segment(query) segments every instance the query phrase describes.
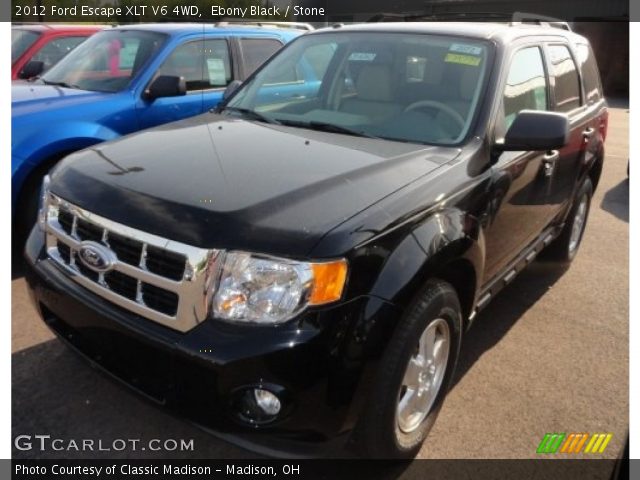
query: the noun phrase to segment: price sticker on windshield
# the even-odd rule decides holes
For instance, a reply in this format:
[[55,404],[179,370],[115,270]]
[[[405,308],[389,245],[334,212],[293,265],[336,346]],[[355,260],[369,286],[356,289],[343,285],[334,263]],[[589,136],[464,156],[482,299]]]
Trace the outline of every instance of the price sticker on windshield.
[[453,63],[471,66],[479,66],[481,62],[481,57],[469,55],[449,53],[446,56],[444,61],[447,63]]

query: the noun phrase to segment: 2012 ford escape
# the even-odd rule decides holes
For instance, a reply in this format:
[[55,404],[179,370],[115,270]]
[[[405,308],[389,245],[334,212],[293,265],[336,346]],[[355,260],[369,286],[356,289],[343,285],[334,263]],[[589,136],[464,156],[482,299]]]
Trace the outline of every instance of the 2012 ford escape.
[[[586,38],[549,26],[486,24],[401,24],[332,27],[297,38],[254,74],[214,112],[136,134],[70,155],[57,167],[43,189],[39,221],[27,243],[28,281],[42,319],[64,340],[109,373],[158,402],[219,434],[269,450],[296,450],[308,454],[349,437],[360,453],[373,457],[409,457],[416,454],[436,418],[452,378],[463,337],[483,307],[540,253],[565,264],[575,258],[603,164],[607,111],[594,58]],[[283,95],[282,84],[301,82],[297,74],[302,64],[311,65],[321,80],[303,94]]]

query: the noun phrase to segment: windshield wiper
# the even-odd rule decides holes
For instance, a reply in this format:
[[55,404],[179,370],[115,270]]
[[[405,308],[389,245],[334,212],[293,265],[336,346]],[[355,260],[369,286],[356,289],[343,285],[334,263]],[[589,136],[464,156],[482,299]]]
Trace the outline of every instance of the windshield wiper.
[[361,131],[335,124],[317,121],[308,121],[310,122],[291,120],[281,120],[279,122],[284,125],[304,128],[308,128],[313,130],[344,134],[361,137],[370,138],[381,138],[374,135]]
[[47,85],[51,85],[56,86],[73,89],[79,89],[81,88],[77,85],[68,83],[63,81],[55,82],[49,81],[42,78],[38,79]]
[[279,122],[251,109],[236,107],[224,107],[221,111],[227,110],[233,112],[237,112],[251,119],[266,123],[274,124],[281,123]]

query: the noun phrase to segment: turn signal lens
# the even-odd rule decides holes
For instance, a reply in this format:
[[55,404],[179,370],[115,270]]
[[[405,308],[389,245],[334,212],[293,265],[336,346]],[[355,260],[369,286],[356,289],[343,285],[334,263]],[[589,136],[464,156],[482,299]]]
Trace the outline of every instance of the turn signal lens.
[[311,265],[313,273],[313,285],[309,300],[309,305],[319,305],[339,300],[342,296],[347,274],[347,265],[346,260],[339,260],[327,263],[317,263]]

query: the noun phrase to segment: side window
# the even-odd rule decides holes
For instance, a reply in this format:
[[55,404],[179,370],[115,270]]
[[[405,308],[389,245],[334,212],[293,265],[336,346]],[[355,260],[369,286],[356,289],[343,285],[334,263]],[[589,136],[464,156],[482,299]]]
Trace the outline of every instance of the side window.
[[44,46],[33,56],[32,60],[37,61],[43,61],[45,70],[56,64],[59,61],[68,53],[84,41],[88,37],[73,36],[68,37],[62,37],[54,38]]
[[180,76],[184,77],[186,81],[187,91],[201,90],[224,87],[232,80],[231,67],[228,47],[226,41],[221,39],[193,41],[178,46],[168,57],[157,72],[157,76],[161,75]]
[[588,44],[577,44],[577,54],[584,82],[587,103],[594,103],[598,101],[602,98],[602,90],[599,72],[594,53]]
[[509,71],[503,97],[503,107],[505,123],[505,131],[510,127],[518,113],[522,110],[548,110],[547,95],[547,83],[541,51],[539,47],[529,47],[518,51],[514,56]]
[[563,45],[550,45],[549,50],[552,69],[551,73],[555,78],[555,86],[556,110],[560,112],[569,112],[580,106],[580,86],[578,72],[575,63],[567,46]]
[[245,75],[248,76],[264,63],[267,59],[282,47],[282,45],[278,40],[262,38],[241,38],[240,42],[245,68]]

